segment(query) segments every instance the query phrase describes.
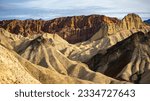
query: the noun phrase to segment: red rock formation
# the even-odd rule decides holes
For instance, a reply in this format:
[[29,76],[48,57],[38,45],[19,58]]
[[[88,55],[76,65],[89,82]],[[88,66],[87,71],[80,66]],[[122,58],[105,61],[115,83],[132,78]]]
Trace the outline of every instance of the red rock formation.
[[8,31],[14,34],[20,34],[26,36],[30,34],[31,35],[35,34],[40,33],[42,32],[41,28],[45,21],[39,20],[2,20],[4,21],[0,21],[0,26],[7,30]]
[[134,14],[129,14],[123,18],[122,21],[122,28],[125,29],[134,29],[132,28],[137,29],[138,27],[138,29],[142,27],[141,23],[142,25],[142,20],[138,15]]
[[75,43],[85,41],[89,39],[105,25],[109,26],[108,27],[108,34],[112,34],[122,28],[124,28],[128,29],[140,27],[142,21],[140,17],[138,15],[132,14],[127,15],[122,21],[117,19],[118,18],[112,18],[101,15],[80,16],[66,17],[58,18],[51,20],[46,21],[42,20],[6,20],[0,21],[0,27],[2,27],[8,31],[15,34],[20,34],[25,36],[29,35],[38,34],[44,32],[53,33],[51,34],[56,33],[66,40],[71,43]]

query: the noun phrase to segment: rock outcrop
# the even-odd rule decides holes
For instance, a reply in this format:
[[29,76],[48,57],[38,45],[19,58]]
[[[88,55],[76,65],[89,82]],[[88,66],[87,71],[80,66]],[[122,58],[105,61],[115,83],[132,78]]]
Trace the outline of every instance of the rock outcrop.
[[144,25],[141,18],[139,18],[141,17],[135,14],[129,14],[123,18],[121,24],[122,29],[126,30],[137,29],[142,29],[142,28]]
[[58,18],[51,20],[46,21],[42,20],[8,20],[0,21],[0,26],[7,30],[8,31],[14,34],[20,34],[25,36],[42,33],[42,32],[46,32],[54,34],[56,33],[60,35],[60,36],[66,40],[71,43],[75,43],[87,40],[95,33],[100,29],[102,22],[102,17],[98,15],[92,15],[90,16],[82,16],[66,17]]
[[[32,35],[35,34],[41,34],[44,32],[50,33],[53,34],[57,34],[66,40],[70,43],[74,43],[81,42],[85,41],[91,38],[96,33],[98,33],[100,38],[104,36],[111,35],[122,29],[129,29],[129,30],[134,28],[137,29],[141,28],[143,26],[141,18],[138,15],[134,14],[129,14],[122,20],[120,20],[116,18],[112,18],[102,15],[98,15],[80,16],[66,17],[58,18],[51,20],[43,21],[45,20],[6,20],[0,21],[0,27],[1,27],[14,34],[20,34],[26,36]],[[91,39],[94,40],[95,40],[95,38]]]

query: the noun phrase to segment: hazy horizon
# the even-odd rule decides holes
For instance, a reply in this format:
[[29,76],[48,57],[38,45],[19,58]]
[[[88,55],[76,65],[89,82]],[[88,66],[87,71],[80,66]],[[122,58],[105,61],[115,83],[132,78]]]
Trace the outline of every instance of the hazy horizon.
[[144,20],[149,19],[150,17],[150,13],[149,11],[150,7],[149,5],[150,1],[146,0],[139,0],[133,1],[125,0],[119,1],[121,0],[112,0],[114,1],[108,0],[103,1],[95,0],[62,0],[64,1],[56,0],[12,0],[1,0],[0,3],[0,20],[18,19],[22,20],[29,19],[39,19],[48,20],[60,17],[72,16],[87,15],[97,14],[100,15],[104,15],[112,17],[116,17],[120,19],[121,19],[126,15],[129,13],[135,13],[139,15]]

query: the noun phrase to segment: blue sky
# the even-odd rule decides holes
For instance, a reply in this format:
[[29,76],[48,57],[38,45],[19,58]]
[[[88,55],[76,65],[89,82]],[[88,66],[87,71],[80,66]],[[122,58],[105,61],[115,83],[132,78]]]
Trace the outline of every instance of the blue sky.
[[0,20],[9,19],[31,19],[29,18],[36,19],[41,19],[39,18],[46,19],[51,19],[64,16],[84,15],[98,14],[103,15],[104,15],[121,18],[129,13],[136,13],[140,15],[144,20],[150,18],[150,8],[149,3],[150,5],[150,0],[0,0]]

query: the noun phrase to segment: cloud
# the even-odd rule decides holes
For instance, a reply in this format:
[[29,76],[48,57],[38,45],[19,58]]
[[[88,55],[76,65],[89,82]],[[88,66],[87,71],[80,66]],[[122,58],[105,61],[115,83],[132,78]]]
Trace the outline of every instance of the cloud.
[[[102,0],[104,1],[96,0],[10,0],[1,0],[0,3],[0,19],[5,16],[5,18],[9,17],[10,18],[16,17],[19,18],[19,14],[21,19],[25,19],[28,17],[32,17],[37,19],[40,18],[47,19],[51,19],[57,17],[66,16],[81,15],[100,14],[111,16],[116,16],[120,18],[121,18],[128,13],[136,13],[140,14],[143,18],[146,18],[150,16],[149,11],[150,7],[149,5],[150,1],[146,0]],[[21,16],[23,15],[29,15],[27,16]]]
[[18,1],[18,2],[11,3],[13,2],[7,4],[7,5],[14,6],[16,8],[23,8],[40,9],[46,10],[53,9],[73,9],[82,8],[80,9],[91,7],[96,7],[107,8],[112,10],[121,11],[119,12],[124,11],[132,12],[139,11],[145,11],[143,12],[149,11],[150,7],[149,5],[150,1],[146,0],[120,0],[122,1],[118,0],[102,0],[104,1],[96,0],[60,0],[62,1],[58,0],[25,0],[21,2]]
[[63,1],[57,0],[29,0],[31,1],[18,2],[12,3],[10,4],[15,6],[14,7],[30,8],[35,9],[68,9],[72,8],[70,9],[76,8],[80,8],[78,7],[83,8],[85,8],[93,6],[100,7],[105,7],[103,8],[108,7],[106,8],[110,7],[108,6],[110,1],[108,0],[104,1],[106,2],[100,2],[99,4],[99,0],[61,0]]

